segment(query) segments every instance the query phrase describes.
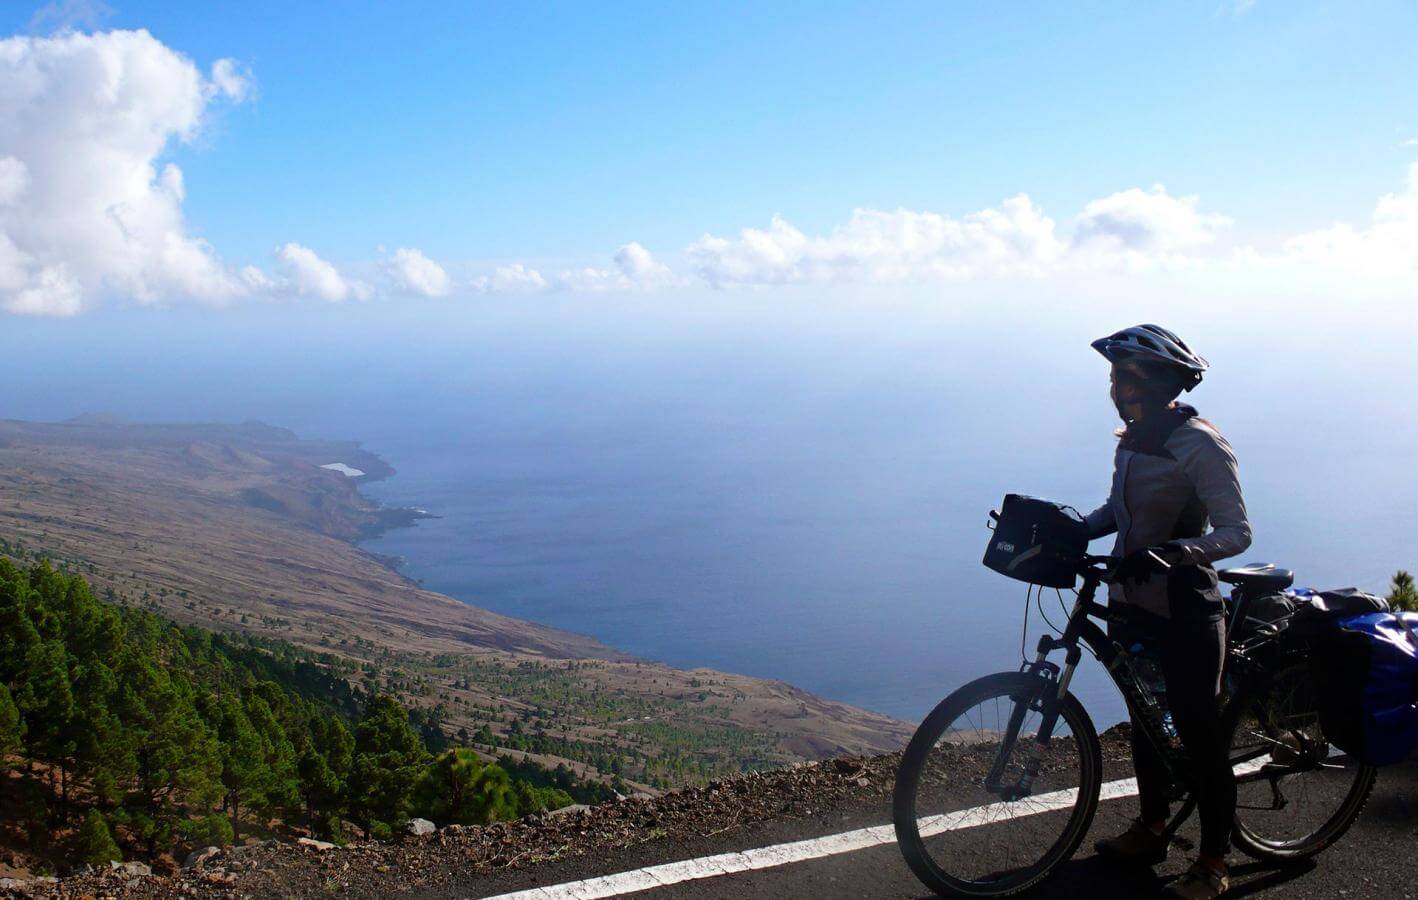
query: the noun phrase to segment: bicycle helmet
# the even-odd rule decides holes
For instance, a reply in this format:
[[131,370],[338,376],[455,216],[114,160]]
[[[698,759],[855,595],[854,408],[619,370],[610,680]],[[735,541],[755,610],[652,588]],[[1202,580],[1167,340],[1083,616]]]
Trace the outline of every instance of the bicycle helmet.
[[1091,346],[1111,362],[1131,361],[1149,365],[1164,365],[1178,374],[1183,390],[1189,391],[1202,381],[1203,374],[1209,367],[1209,363],[1189,348],[1187,344],[1173,332],[1154,324],[1144,324],[1124,329],[1092,342]]

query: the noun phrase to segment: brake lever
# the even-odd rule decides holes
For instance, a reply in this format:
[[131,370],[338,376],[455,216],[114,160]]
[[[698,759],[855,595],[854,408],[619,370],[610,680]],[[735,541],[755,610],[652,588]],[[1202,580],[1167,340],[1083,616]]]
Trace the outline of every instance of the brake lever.
[[1173,566],[1154,551],[1148,548],[1147,554],[1152,560],[1160,566],[1163,571],[1169,571]]

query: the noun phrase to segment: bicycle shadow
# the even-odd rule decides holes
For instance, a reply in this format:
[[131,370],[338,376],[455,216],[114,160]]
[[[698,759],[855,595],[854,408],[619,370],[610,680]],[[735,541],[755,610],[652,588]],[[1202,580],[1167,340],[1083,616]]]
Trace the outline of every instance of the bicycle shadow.
[[[1097,855],[1072,859],[1059,867],[1045,883],[1024,895],[1034,900],[1073,899],[1081,896],[1096,900],[1131,900],[1159,895],[1163,888],[1180,876],[1181,869],[1159,873],[1150,869],[1122,867]],[[1291,866],[1280,867],[1249,861],[1233,865],[1231,870],[1232,888],[1226,893],[1227,898],[1251,896],[1274,888],[1311,873],[1316,867],[1313,861],[1307,860]]]

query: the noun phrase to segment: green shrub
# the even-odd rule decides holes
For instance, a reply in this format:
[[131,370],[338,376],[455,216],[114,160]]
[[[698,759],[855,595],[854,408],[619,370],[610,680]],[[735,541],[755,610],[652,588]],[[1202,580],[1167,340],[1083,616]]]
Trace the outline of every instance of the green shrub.
[[222,847],[230,845],[234,838],[233,827],[225,815],[213,813],[206,816],[188,820],[181,825],[181,833],[188,842],[197,847],[215,846]]
[[1391,589],[1388,598],[1391,608],[1396,611],[1418,612],[1418,589],[1415,585],[1414,576],[1406,571],[1400,569],[1392,578]]
[[344,824],[342,817],[333,813],[329,813],[317,818],[314,824],[314,830],[318,837],[341,846],[345,843]]
[[97,809],[90,809],[83,820],[77,836],[77,857],[85,864],[102,867],[111,861],[121,861],[123,857],[113,837],[108,824],[103,815]]

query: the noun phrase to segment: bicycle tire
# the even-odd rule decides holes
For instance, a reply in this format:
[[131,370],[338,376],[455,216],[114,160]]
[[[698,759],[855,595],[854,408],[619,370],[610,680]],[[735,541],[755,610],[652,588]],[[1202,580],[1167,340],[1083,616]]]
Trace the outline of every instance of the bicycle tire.
[[1066,722],[1079,748],[1081,775],[1077,802],[1059,838],[1035,864],[1006,881],[986,884],[956,878],[943,871],[927,851],[918,826],[916,797],[924,764],[946,728],[963,713],[987,699],[1008,696],[1040,697],[1042,691],[1057,691],[1057,682],[1022,672],[1005,672],[983,677],[969,683],[949,695],[926,717],[906,748],[898,770],[893,797],[893,819],[898,842],[908,865],[921,882],[939,895],[950,897],[1007,897],[1027,891],[1046,878],[1059,864],[1071,858],[1087,833],[1098,808],[1102,773],[1101,750],[1093,723],[1079,701],[1071,694],[1064,695],[1059,718]]
[[[1234,818],[1233,844],[1244,853],[1259,861],[1278,864],[1294,863],[1314,856],[1343,836],[1363,810],[1376,782],[1377,771],[1374,766],[1356,765],[1354,780],[1334,813],[1315,831],[1298,839],[1283,841],[1270,840],[1260,835],[1256,829],[1247,825],[1239,807]],[[1306,664],[1300,663],[1281,669],[1273,678],[1243,687],[1227,705],[1223,725],[1229,748],[1236,747],[1236,732],[1242,725],[1244,716],[1253,704],[1264,702],[1264,694],[1286,673],[1302,668]]]

